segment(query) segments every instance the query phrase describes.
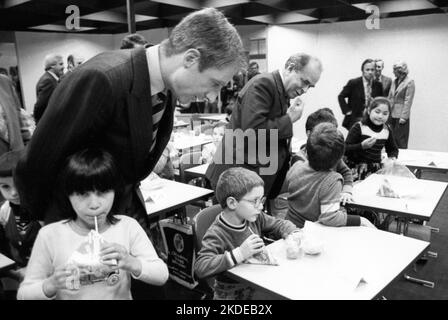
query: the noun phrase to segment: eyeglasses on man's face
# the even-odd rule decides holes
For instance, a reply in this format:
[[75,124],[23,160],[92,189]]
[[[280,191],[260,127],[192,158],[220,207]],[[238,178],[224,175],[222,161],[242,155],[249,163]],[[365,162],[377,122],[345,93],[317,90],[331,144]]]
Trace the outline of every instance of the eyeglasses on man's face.
[[264,206],[265,200],[266,202],[266,197],[261,197],[263,198],[258,198],[253,200],[245,199],[244,198],[239,201],[246,201],[252,203],[254,207],[257,207]]

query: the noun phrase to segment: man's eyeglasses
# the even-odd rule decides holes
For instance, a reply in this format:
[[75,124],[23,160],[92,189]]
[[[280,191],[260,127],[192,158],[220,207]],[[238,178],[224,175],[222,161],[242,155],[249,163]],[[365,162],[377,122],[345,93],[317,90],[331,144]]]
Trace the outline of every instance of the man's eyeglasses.
[[255,206],[254,207],[264,206],[265,200],[266,202],[266,197],[261,197],[263,198],[254,199],[256,200],[241,199],[240,201],[244,201],[243,200],[251,203]]

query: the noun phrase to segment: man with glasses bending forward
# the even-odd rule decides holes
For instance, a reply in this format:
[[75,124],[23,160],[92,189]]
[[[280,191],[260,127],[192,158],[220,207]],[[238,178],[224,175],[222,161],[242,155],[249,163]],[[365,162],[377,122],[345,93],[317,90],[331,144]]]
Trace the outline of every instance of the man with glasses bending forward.
[[24,205],[38,218],[51,222],[61,218],[53,193],[56,188],[58,172],[67,156],[87,146],[97,146],[105,149],[113,155],[124,178],[124,189],[122,194],[116,196],[114,208],[117,212],[135,217],[145,229],[147,216],[143,199],[138,187],[140,181],[150,174],[170,139],[173,123],[174,100],[178,99],[182,103],[186,103],[197,97],[206,97],[213,101],[220,90],[240,68],[245,67],[245,56],[242,42],[236,30],[217,9],[207,8],[188,15],[173,29],[169,37],[160,44],[147,48],[141,47],[129,50],[119,50],[101,53],[75,69],[70,76],[70,81],[62,81],[55,91],[49,105],[33,138],[27,153],[18,166],[16,176],[19,193]]
[[[233,137],[227,138],[232,135],[231,131],[227,130],[205,175],[210,181],[213,188],[215,188],[220,174],[229,168],[241,166],[256,172],[260,175],[264,182],[264,193],[268,199],[274,199],[280,192],[287,172],[289,168],[290,152],[290,140],[293,135],[293,123],[300,119],[304,106],[299,96],[306,93],[308,89],[315,86],[319,79],[322,71],[322,65],[319,59],[304,53],[298,53],[291,56],[286,62],[283,70],[259,75],[251,79],[240,92],[230,122],[230,127],[233,131]],[[245,136],[243,145],[239,145],[238,138],[232,139],[239,135]],[[272,141],[272,137],[276,137],[276,141]],[[294,99],[291,106],[290,99]],[[230,156],[225,154],[231,152]]]

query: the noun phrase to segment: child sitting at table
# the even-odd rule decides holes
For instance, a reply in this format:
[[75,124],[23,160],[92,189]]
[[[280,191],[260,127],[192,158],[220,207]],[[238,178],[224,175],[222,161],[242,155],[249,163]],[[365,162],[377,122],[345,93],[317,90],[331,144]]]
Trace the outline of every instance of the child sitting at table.
[[385,147],[387,155],[392,160],[397,158],[398,154],[398,149],[394,139],[393,132],[387,123],[391,110],[391,103],[386,97],[376,97],[371,102],[364,114],[363,120],[353,125],[348,134],[346,140],[346,154],[348,166],[352,169],[355,180],[362,180],[372,173],[374,173],[381,168],[382,154],[383,147]]
[[[343,186],[341,194],[341,201],[343,205],[348,202],[352,202],[353,177],[351,171],[341,158],[336,164],[335,171],[341,174],[343,178]],[[321,123],[326,122],[334,124],[334,126],[338,126],[336,118],[335,118],[332,110],[328,108],[321,108],[309,115],[306,121],[305,128],[307,137],[309,137],[311,132],[315,126]],[[293,155],[292,160],[293,165],[296,161],[301,161],[303,162],[307,160],[306,143],[302,147],[301,145],[299,152]]]
[[68,157],[59,176],[58,192],[61,210],[67,219],[46,225],[40,230],[31,254],[25,278],[18,291],[18,299],[108,299],[132,299],[130,288],[131,284],[131,277],[154,285],[163,285],[168,277],[168,270],[166,265],[157,255],[143,228],[133,218],[123,215],[118,215],[113,208],[115,194],[121,190],[121,181],[117,167],[112,157],[108,152],[98,149],[84,149]]
[[200,278],[216,276],[214,288],[214,299],[252,299],[255,289],[234,281],[225,276],[224,272],[252,257],[262,252],[265,247],[261,235],[269,233],[278,238],[285,238],[297,229],[291,222],[275,218],[263,212],[264,196],[264,182],[255,172],[236,166],[225,171],[219,177],[216,188],[216,196],[223,210],[217,217],[203,237],[201,250],[195,263],[195,273]]
[[374,227],[366,218],[347,214],[344,208],[340,207],[340,195],[343,188],[343,179],[340,173],[336,172],[335,168],[340,160],[344,152],[344,138],[335,125],[331,123],[319,123],[313,130],[308,138],[306,149],[308,160],[304,162],[296,162],[290,169],[287,174],[289,198],[288,199],[289,208],[285,218],[291,221],[297,226],[302,228],[306,220],[315,222],[316,221],[328,226],[363,226]]
[[0,190],[1,194],[6,201],[0,206],[0,229],[4,232],[7,243],[5,243],[5,254],[15,261],[16,268],[1,274],[0,277],[7,277],[19,282],[23,280],[28,262],[34,242],[43,222],[40,222],[32,218],[28,211],[21,207],[19,195],[16,189],[13,179],[13,172],[21,156],[24,152],[24,148],[19,150],[11,151],[4,154],[0,157]]
[[213,157],[217,149],[217,147],[221,141],[224,134],[226,123],[217,123],[213,128],[212,135],[213,139],[213,143],[209,143],[203,146],[201,154],[201,163],[205,164],[207,163],[211,163],[213,159]]

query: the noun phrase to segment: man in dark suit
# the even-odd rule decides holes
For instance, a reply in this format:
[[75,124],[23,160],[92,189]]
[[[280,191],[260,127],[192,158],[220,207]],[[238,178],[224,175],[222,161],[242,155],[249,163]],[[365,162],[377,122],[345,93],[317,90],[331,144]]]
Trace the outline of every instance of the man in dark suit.
[[375,68],[374,60],[370,59],[366,59],[362,64],[361,68],[363,76],[349,80],[338,96],[338,99],[342,112],[345,116],[342,126],[349,130],[353,124],[361,120],[364,110],[372,98],[382,95],[382,87],[381,83],[376,82],[373,77]]
[[375,81],[376,81],[382,84],[382,90],[383,88],[382,96],[387,97],[388,97],[390,89],[392,84],[392,80],[391,78],[384,75],[382,75],[382,71],[384,68],[384,61],[381,59],[376,59],[375,62]]
[[50,54],[45,57],[45,73],[41,77],[38,82],[36,86],[36,92],[37,100],[34,107],[34,117],[37,124],[47,107],[50,98],[58,83],[60,78],[64,73],[64,64],[62,56],[55,54]]
[[[318,82],[322,69],[321,62],[316,58],[303,53],[299,53],[292,56],[287,60],[284,69],[258,75],[248,82],[238,95],[236,103],[230,121],[231,130],[227,130],[207,171],[206,175],[214,189],[221,173],[231,167],[242,166],[258,173],[264,181],[265,195],[270,199],[274,199],[279,193],[289,167],[290,151],[290,140],[293,135],[293,123],[300,119],[303,111],[303,104],[299,97]],[[235,141],[232,136],[246,135],[254,138],[244,139],[244,145]],[[230,159],[225,159],[229,151],[232,155]],[[290,99],[295,99],[292,106],[289,106]],[[277,141],[272,141],[273,136]],[[266,157],[270,158],[267,163]]]
[[205,9],[189,14],[172,31],[170,37],[158,45],[146,49],[142,47],[129,50],[117,50],[99,54],[75,69],[55,90],[45,113],[24,157],[18,165],[15,178],[22,202],[36,217],[43,218],[48,222],[61,219],[54,193],[57,189],[57,178],[61,165],[68,155],[88,146],[102,147],[113,155],[123,176],[125,184],[123,192],[115,197],[114,209],[121,214],[133,215],[145,228],[147,216],[146,209],[138,187],[140,181],[149,175],[169,141],[173,123],[172,101],[176,98],[183,103],[190,102],[195,96],[216,98],[219,90],[244,63],[245,55],[241,40],[236,30],[217,9]]

